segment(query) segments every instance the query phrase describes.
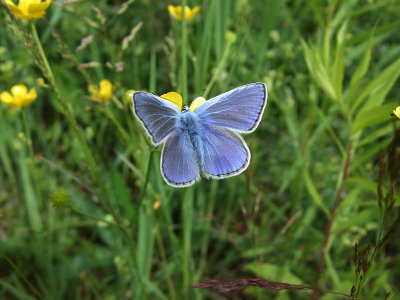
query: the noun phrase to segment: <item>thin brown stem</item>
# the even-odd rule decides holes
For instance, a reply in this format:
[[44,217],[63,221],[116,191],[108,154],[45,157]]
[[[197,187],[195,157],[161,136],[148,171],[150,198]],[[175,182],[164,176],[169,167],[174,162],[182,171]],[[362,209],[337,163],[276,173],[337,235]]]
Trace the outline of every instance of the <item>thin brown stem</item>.
[[313,291],[312,295],[312,299],[317,299],[319,290],[319,282],[324,266],[325,258],[325,254],[331,234],[332,225],[336,216],[337,211],[340,205],[344,184],[347,177],[351,159],[352,143],[352,139],[350,138],[348,145],[347,151],[347,155],[344,167],[342,178],[336,196],[334,205],[328,224],[325,235],[322,252],[317,271],[317,274],[314,283]]

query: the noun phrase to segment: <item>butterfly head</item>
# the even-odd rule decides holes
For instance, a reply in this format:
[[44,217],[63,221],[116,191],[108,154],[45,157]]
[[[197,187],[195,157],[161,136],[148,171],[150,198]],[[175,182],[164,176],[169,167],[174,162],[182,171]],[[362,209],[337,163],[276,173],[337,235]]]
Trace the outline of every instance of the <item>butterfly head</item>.
[[189,108],[192,112],[196,109],[201,105],[205,103],[206,101],[207,100],[203,97],[197,97],[191,104]]

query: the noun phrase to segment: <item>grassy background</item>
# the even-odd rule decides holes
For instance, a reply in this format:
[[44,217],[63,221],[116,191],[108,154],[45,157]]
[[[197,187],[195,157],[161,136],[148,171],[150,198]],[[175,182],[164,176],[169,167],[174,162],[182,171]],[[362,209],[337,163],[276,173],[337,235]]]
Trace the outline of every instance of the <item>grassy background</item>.
[[[0,299],[309,299],[314,291],[272,291],[255,287],[227,293],[210,289],[200,290],[189,286],[212,279],[232,281],[242,278],[259,278],[313,287],[323,252],[323,262],[318,283],[320,299],[339,299],[349,296],[354,285],[353,298],[382,299],[390,292],[389,299],[399,299],[400,270],[398,228],[398,194],[395,190],[400,168],[398,120],[390,118],[390,112],[399,105],[400,43],[400,6],[397,0],[303,1],[246,0],[186,1],[189,6],[202,6],[194,21],[180,22],[169,17],[166,1],[54,1],[43,18],[33,21],[54,76],[49,74],[34,42],[30,21],[15,22],[1,6],[0,13],[0,92],[18,83],[33,87],[38,77],[44,78],[47,86],[37,87],[39,98],[22,112],[0,105]],[[208,98],[240,85],[257,81],[266,82],[269,92],[268,104],[259,128],[246,139],[252,153],[252,162],[247,171],[239,176],[219,181],[205,179],[188,189],[173,189],[163,182],[159,169],[160,148],[152,149],[132,113],[127,90],[145,90],[160,94],[170,91],[181,92],[187,105],[205,88]],[[106,78],[114,83],[114,94],[111,102],[98,104],[89,100],[88,85]],[[89,34],[94,38],[81,52],[74,51]],[[23,122],[25,116],[32,138],[32,156]],[[69,200],[65,207],[53,206],[56,199]],[[236,35],[235,42],[226,37],[228,30]],[[123,39],[130,35],[132,39],[123,48]],[[354,266],[355,242],[359,255]],[[369,244],[372,251],[364,255]]]

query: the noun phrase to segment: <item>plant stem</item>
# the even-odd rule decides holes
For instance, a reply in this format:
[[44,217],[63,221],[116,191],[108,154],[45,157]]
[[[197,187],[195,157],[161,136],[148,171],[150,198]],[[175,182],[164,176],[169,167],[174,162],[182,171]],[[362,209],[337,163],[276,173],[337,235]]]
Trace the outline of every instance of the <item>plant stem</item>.
[[343,189],[345,181],[348,176],[348,172],[350,164],[351,158],[352,145],[353,141],[351,137],[350,138],[347,150],[347,155],[344,167],[342,178],[339,186],[337,192],[334,205],[328,224],[325,235],[322,252],[321,251],[321,256],[313,288],[312,299],[318,299],[318,294],[319,288],[318,286],[322,271],[323,271],[326,252],[329,241],[331,235],[331,231],[334,220],[336,216],[337,211],[340,205]]
[[33,36],[37,46],[46,69],[48,73],[48,79],[53,86],[55,86],[55,82],[53,73],[46,56],[40,41],[34,22],[32,20],[31,24]]
[[[190,281],[190,265],[191,243],[192,224],[193,208],[193,188],[188,188],[183,201],[182,202],[183,228],[183,248],[182,267],[183,275],[182,298],[187,300],[189,297],[188,292]],[[181,65],[182,87],[182,95],[184,102],[188,100],[187,81],[187,24],[185,16],[186,0],[182,0],[181,3],[182,7],[181,30]]]
[[[33,194],[29,197],[26,197],[27,211],[32,227],[36,234],[42,230],[42,224],[40,211],[39,206],[42,202],[41,193],[41,183],[38,179],[39,172],[36,167],[36,163],[30,131],[27,120],[26,113],[23,108],[21,112],[23,125],[25,130],[26,142],[28,146],[29,155],[30,159],[26,161],[28,161],[27,168],[23,168],[27,171],[23,173],[26,175],[26,180],[33,183],[32,190]],[[31,186],[28,183],[27,186]],[[28,178],[31,177],[31,180]]]
[[217,80],[220,74],[226,63],[228,56],[229,55],[232,43],[227,43],[226,47],[225,48],[221,59],[217,67],[213,73],[213,75],[207,86],[204,91],[203,96],[205,98],[207,98],[208,93],[210,92],[214,84]]
[[28,145],[28,147],[29,153],[33,164],[35,158],[34,155],[33,146],[30,131],[29,129],[27,120],[26,113],[24,109],[21,110],[23,124],[25,132],[26,138],[27,139],[26,141]]
[[75,118],[73,114],[72,108],[68,105],[62,97],[56,84],[55,78],[47,58],[40,41],[34,22],[31,22],[33,36],[37,46],[46,71],[45,76],[49,82],[58,99],[60,104],[69,124],[77,138],[79,144],[83,153],[86,163],[91,174],[93,180],[100,189],[99,195],[103,198],[106,208],[111,212],[115,219],[117,219],[116,214],[112,206],[104,180],[100,171],[98,168],[93,155]]
[[188,94],[187,89],[187,35],[186,20],[185,16],[186,0],[181,0],[182,6],[182,11],[181,32],[181,64],[182,88],[182,92],[183,102],[187,101]]

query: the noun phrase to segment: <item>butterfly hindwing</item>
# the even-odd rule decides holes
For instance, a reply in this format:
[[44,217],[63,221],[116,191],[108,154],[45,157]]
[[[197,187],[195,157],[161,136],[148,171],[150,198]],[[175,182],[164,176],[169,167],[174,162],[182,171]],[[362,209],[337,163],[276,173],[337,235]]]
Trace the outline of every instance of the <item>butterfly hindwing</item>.
[[176,131],[175,125],[176,123],[176,119],[181,113],[178,107],[172,103],[160,97],[150,93],[144,92],[137,92],[133,94],[133,111],[142,124],[151,139],[152,143],[155,145],[159,145],[167,136]]
[[207,176],[215,178],[222,178],[236,175],[244,171],[248,167],[250,160],[250,152],[246,144],[240,135],[227,129],[225,129],[204,125],[202,132],[202,141],[201,158],[202,172]]
[[170,185],[176,187],[183,187],[193,185],[200,175],[198,163],[196,160],[197,157],[192,144],[185,136],[174,133],[167,137],[162,151],[161,164],[161,172],[165,181]]
[[134,114],[142,124],[154,145],[164,144],[162,151],[160,168],[164,180],[170,185],[176,187],[185,187],[193,184],[200,179],[200,174],[214,178],[223,178],[233,176],[242,172],[248,167],[251,154],[245,142],[239,133],[249,133],[255,130],[261,120],[267,101],[267,89],[264,83],[254,83],[239,87],[211,99],[201,104],[192,111],[186,108],[182,111],[173,103],[153,94],[145,92],[136,92],[133,96],[133,106]]
[[240,132],[247,133],[254,131],[261,120],[263,112],[267,102],[267,89],[265,83],[254,83],[242,86],[217,96],[207,101],[198,107],[195,111],[198,115],[202,123],[213,126],[232,129]]

